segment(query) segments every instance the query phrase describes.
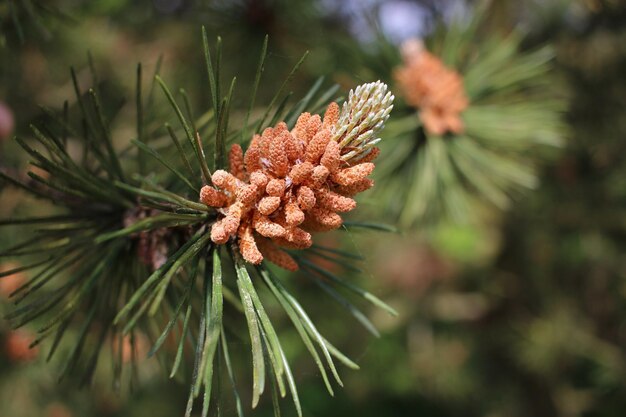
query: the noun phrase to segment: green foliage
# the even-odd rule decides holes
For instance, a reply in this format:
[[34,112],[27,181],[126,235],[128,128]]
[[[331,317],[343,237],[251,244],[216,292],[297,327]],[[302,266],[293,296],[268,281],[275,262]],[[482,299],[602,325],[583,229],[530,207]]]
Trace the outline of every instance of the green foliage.
[[483,20],[482,12],[478,11],[469,21],[457,21],[436,33],[428,42],[428,49],[461,74],[470,105],[462,114],[464,133],[458,134],[433,135],[423,128],[416,114],[409,109],[404,110],[406,115],[390,123],[387,133],[393,138],[382,143],[385,155],[377,174],[383,186],[377,188],[383,200],[396,202],[389,207],[403,227],[434,222],[447,218],[461,223],[476,218],[476,207],[486,202],[501,210],[507,209],[521,190],[537,188],[536,165],[551,154],[550,149],[562,147],[565,130],[562,117],[566,104],[562,95],[556,87],[552,67],[554,53],[549,46],[528,52],[520,51],[522,37],[515,33],[502,37],[497,35],[476,42],[478,28]]
[[[288,316],[317,366],[330,395],[334,393],[327,369],[337,384],[343,385],[333,358],[353,369],[359,367],[322,336],[307,313],[283,283],[263,264],[249,271],[233,240],[222,249],[211,241],[209,230],[218,217],[215,209],[196,202],[200,186],[211,182],[210,169],[226,168],[226,142],[244,138],[256,95],[251,96],[242,130],[229,131],[229,117],[233,104],[235,77],[226,96],[221,96],[221,41],[218,37],[213,57],[203,28],[203,41],[212,107],[204,121],[193,118],[193,110],[183,89],[183,108],[159,74],[154,77],[176,117],[186,141],[179,141],[177,129],[164,125],[172,144],[156,149],[153,145],[161,142],[162,130],[146,131],[146,120],[152,120],[151,107],[143,103],[141,64],[137,68],[136,96],[137,137],[130,140],[132,147],[122,155],[115,150],[110,123],[95,86],[83,94],[73,69],[72,77],[82,130],[71,125],[65,112],[60,118],[49,109],[51,120],[31,129],[46,155],[19,138],[18,142],[34,159],[33,165],[50,174],[48,179],[31,172],[32,182],[21,182],[1,173],[6,182],[60,206],[63,215],[2,221],[1,226],[48,223],[53,227],[37,230],[40,235],[5,250],[0,256],[27,256],[36,260],[24,268],[38,271],[33,279],[19,290],[18,308],[8,315],[17,328],[41,317],[45,321],[36,344],[54,334],[51,356],[74,321],[82,321],[77,339],[69,342],[73,347],[63,372],[84,371],[83,382],[89,383],[96,368],[100,351],[108,341],[119,343],[140,333],[154,341],[149,356],[158,352],[171,359],[170,378],[178,375],[188,340],[195,355],[186,415],[191,416],[195,399],[202,396],[202,416],[208,415],[212,397],[220,401],[219,369],[225,369],[230,377],[239,415],[243,415],[227,342],[227,333],[240,323],[226,321],[226,313],[243,312],[249,335],[252,364],[252,408],[256,407],[269,379],[276,396],[285,397],[289,390],[298,415],[302,415],[295,379],[258,287],[263,283]],[[252,122],[257,132],[285,117],[293,124],[297,113],[324,105],[337,91],[336,85],[323,92],[321,79],[291,109],[282,95],[286,86],[304,60],[306,53],[284,80],[263,114]],[[379,333],[359,309],[320,278],[325,277],[350,292],[395,315],[393,310],[378,298],[306,260],[308,250],[301,255],[309,276],[375,334]],[[79,163],[69,154],[68,142],[81,140],[82,157]],[[350,256],[328,252],[327,261],[349,266]],[[114,366],[117,387],[122,370],[121,345],[112,351],[118,356]],[[263,47],[255,81],[259,85],[268,42]],[[169,337],[177,341],[174,356],[163,348]],[[352,225],[372,228],[376,225],[356,222]],[[320,247],[314,247],[310,256],[319,256]],[[234,265],[234,274],[227,272],[227,265]],[[92,80],[98,79],[92,64]],[[137,158],[130,157],[134,147]]]

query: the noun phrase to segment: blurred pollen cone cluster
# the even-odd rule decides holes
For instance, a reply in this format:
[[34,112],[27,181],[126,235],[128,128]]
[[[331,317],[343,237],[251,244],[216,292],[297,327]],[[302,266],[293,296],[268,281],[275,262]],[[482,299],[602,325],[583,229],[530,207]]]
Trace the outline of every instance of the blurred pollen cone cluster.
[[422,42],[416,39],[412,39],[405,42],[402,46],[404,65],[395,70],[394,75],[400,89],[408,104],[419,110],[419,116],[426,130],[432,134],[441,135],[447,132],[459,134],[464,132],[464,124],[460,115],[467,107],[469,102],[464,90],[463,80],[460,74],[446,67],[440,59],[426,50]]
[[73,417],[72,411],[66,406],[63,403],[55,402],[48,405],[45,410],[45,417]]
[[15,126],[15,122],[14,118],[13,113],[9,107],[4,103],[0,100],[0,141],[9,139],[13,132]]
[[[30,348],[31,343],[35,340],[35,335],[30,331],[23,329],[19,329],[10,331],[4,335],[3,346],[5,355],[12,363],[29,362],[35,359],[38,354],[38,347]],[[0,274],[5,273],[10,273],[10,271],[18,271],[4,276],[0,277],[0,298],[8,300],[13,293],[27,282],[28,278],[24,272],[19,271],[21,265],[16,262],[6,262],[0,265]]]
[[[0,296],[7,299],[19,288],[27,281],[27,275],[23,272],[15,272],[0,278]],[[0,273],[5,273],[9,271],[16,270],[20,268],[20,264],[13,262],[7,262],[0,265]]]
[[5,354],[10,361],[15,363],[20,362],[28,362],[34,360],[38,355],[39,351],[38,347],[30,347],[31,343],[35,340],[35,335],[26,330],[18,329],[9,332],[5,337],[4,346]]
[[236,235],[241,254],[246,261],[253,264],[260,264],[264,258],[287,270],[298,270],[298,263],[281,248],[302,249],[312,246],[311,232],[335,230],[343,224],[340,214],[353,210],[356,206],[353,196],[372,187],[374,182],[367,178],[375,168],[373,162],[380,152],[374,145],[380,140],[374,136],[383,126],[392,108],[393,97],[385,84],[378,82],[360,86],[352,92],[341,110],[336,103],[330,103],[322,120],[319,115],[301,114],[292,130],[283,122],[254,136],[245,154],[239,145],[233,145],[229,153],[230,173],[220,169],[212,175],[213,186],[206,186],[201,189],[200,201],[217,209],[224,216],[212,226],[211,239],[218,244],[223,244]]

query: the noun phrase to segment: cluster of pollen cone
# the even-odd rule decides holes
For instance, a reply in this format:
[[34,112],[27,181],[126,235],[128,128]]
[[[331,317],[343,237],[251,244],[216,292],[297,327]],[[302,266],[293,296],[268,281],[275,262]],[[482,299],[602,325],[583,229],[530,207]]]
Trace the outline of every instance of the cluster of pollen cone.
[[402,50],[404,65],[395,70],[395,77],[407,103],[419,110],[419,116],[426,130],[430,133],[440,135],[449,132],[459,134],[464,132],[464,126],[460,115],[467,107],[469,102],[464,90],[463,78],[455,71],[447,68],[439,58],[427,51],[421,41],[413,39],[403,43]]
[[361,85],[352,91],[341,109],[336,103],[330,103],[323,117],[302,113],[291,131],[283,121],[254,136],[245,154],[240,145],[233,145],[229,154],[230,172],[216,170],[211,177],[212,184],[201,188],[200,200],[220,213],[220,219],[211,226],[211,238],[214,243],[223,244],[233,239],[238,244],[240,253],[247,262],[258,265],[265,259],[288,270],[298,270],[298,264],[284,249],[305,249],[312,245],[311,233],[336,229],[342,225],[341,214],[352,210],[357,206],[353,196],[372,187],[374,182],[368,178],[374,168],[373,161],[378,154],[376,133],[382,128],[392,108],[393,96],[382,82]]

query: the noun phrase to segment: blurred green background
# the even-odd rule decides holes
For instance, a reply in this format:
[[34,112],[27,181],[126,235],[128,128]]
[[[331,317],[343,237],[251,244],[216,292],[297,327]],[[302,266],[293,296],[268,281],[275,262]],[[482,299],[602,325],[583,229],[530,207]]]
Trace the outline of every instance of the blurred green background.
[[[569,87],[568,134],[565,150],[542,170],[540,188],[517,199],[511,210],[474,225],[441,224],[429,230],[325,236],[328,245],[342,245],[365,255],[364,273],[349,277],[393,305],[401,314],[394,319],[374,310],[366,310],[382,335],[374,339],[317,288],[294,274],[294,288],[327,337],[359,363],[361,371],[342,371],[345,387],[329,398],[316,368],[286,318],[274,315],[289,358],[294,364],[305,416],[563,416],[624,416],[626,405],[626,2],[621,0],[500,0],[491,2],[483,32],[505,33],[515,28],[525,33],[525,49],[549,43],[556,51],[555,70]],[[209,96],[201,47],[200,26],[205,25],[210,37],[221,36],[224,42],[224,77],[237,75],[240,106],[245,109],[264,35],[269,34],[269,53],[257,104],[266,104],[305,50],[311,53],[289,87],[300,97],[320,75],[346,91],[361,82],[387,78],[384,51],[376,46],[381,33],[395,45],[412,36],[428,36],[439,21],[445,22],[453,12],[471,14],[476,2],[458,0],[346,1],[318,0],[94,0],[1,0],[0,11],[0,169],[14,173],[26,172],[27,160],[10,138],[13,134],[28,134],[28,126],[40,116],[39,104],[57,108],[73,93],[68,68],[74,65],[81,80],[89,80],[87,52],[91,54],[105,96],[127,98],[114,124],[119,137],[132,137],[135,64],[140,61],[149,75],[163,55],[161,74],[170,85],[186,89],[198,109],[208,108]],[[94,387],[78,389],[72,380],[57,382],[55,363],[45,364],[45,354],[28,354],[19,335],[0,325],[3,350],[0,356],[0,415],[16,417],[125,416],[182,416],[188,391],[184,381],[168,381],[155,359],[141,360],[140,385],[116,395],[105,355],[100,361],[100,372]],[[0,218],[12,217],[33,201],[9,187],[0,189]],[[248,390],[250,378],[246,346],[233,345],[240,387]],[[264,398],[259,407],[246,415],[273,416],[270,398]],[[359,202],[373,211],[382,203],[366,196]],[[236,415],[233,402],[221,404],[222,415]],[[14,237],[9,230],[0,230],[0,243],[10,243]],[[283,416],[296,415],[289,401],[283,401]],[[0,294],[3,314],[10,310],[10,301]],[[1,259],[6,270],[11,260]]]

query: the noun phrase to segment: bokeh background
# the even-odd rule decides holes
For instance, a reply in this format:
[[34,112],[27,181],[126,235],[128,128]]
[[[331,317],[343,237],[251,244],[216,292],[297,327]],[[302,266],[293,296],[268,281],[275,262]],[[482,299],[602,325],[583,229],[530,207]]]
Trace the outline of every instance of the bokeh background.
[[[381,332],[375,339],[330,300],[319,296],[319,289],[294,274],[302,301],[331,341],[359,362],[361,371],[342,371],[345,387],[329,398],[316,368],[288,321],[275,314],[277,326],[296,373],[305,416],[533,416],[537,417],[624,416],[626,407],[626,2],[620,0],[499,0],[491,2],[481,32],[495,36],[515,30],[524,33],[524,49],[551,43],[555,52],[554,71],[567,87],[567,135],[563,151],[542,168],[540,187],[517,198],[509,211],[492,213],[480,222],[461,225],[449,222],[395,233],[359,233],[326,237],[327,243],[360,252],[366,259],[362,273],[348,277],[387,301],[401,313],[394,319],[373,309],[365,311]],[[289,87],[298,98],[322,75],[345,91],[362,82],[379,79],[390,82],[385,49],[378,47],[381,35],[394,46],[410,37],[427,37],[454,14],[472,14],[477,2],[458,0],[231,0],[96,0],[1,0],[0,9],[0,170],[18,174],[27,170],[27,160],[10,137],[28,133],[28,126],[40,117],[40,105],[57,108],[73,93],[68,68],[74,65],[80,80],[89,80],[88,51],[105,96],[128,99],[116,119],[115,130],[132,139],[135,63],[142,62],[146,73],[151,75],[162,55],[161,74],[170,85],[186,89],[196,108],[209,108],[209,95],[201,47],[200,26],[205,25],[210,37],[221,36],[224,43],[223,73],[237,76],[240,107],[246,108],[245,93],[252,88],[258,55],[265,35],[269,34],[269,53],[257,103],[266,104],[305,50],[311,53]],[[140,360],[140,385],[115,392],[104,356],[94,386],[79,389],[71,379],[58,382],[54,359],[47,365],[44,351],[27,350],[31,329],[14,332],[5,321],[0,326],[0,415],[13,417],[144,416],[156,417],[182,415],[188,391],[184,381],[168,381],[155,359]],[[35,202],[8,186],[0,188],[0,219],[15,216]],[[234,343],[241,389],[250,389],[247,346]],[[11,310],[7,295],[22,276],[0,279],[0,304],[3,314]],[[359,202],[375,221],[387,221],[376,209],[388,203],[366,196]],[[267,397],[256,410],[245,414],[258,416],[274,415]],[[16,230],[0,229],[2,246],[13,241]],[[234,405],[226,401],[221,406],[222,415],[235,415]],[[285,416],[297,415],[287,399],[282,409]],[[0,258],[0,268],[10,270],[16,261]]]

